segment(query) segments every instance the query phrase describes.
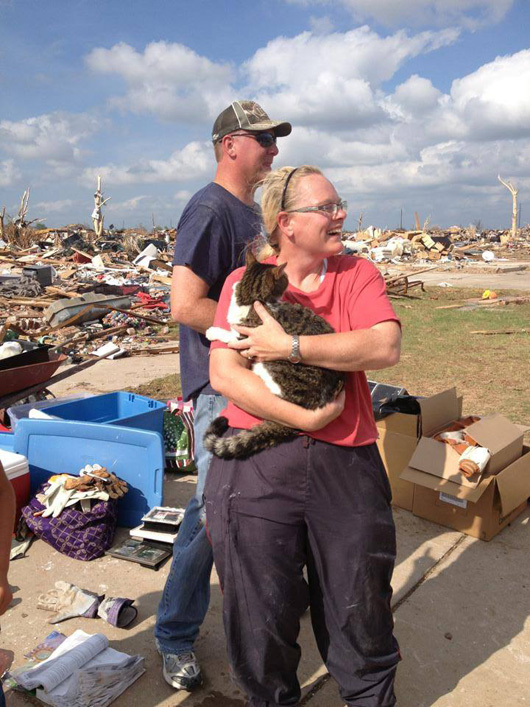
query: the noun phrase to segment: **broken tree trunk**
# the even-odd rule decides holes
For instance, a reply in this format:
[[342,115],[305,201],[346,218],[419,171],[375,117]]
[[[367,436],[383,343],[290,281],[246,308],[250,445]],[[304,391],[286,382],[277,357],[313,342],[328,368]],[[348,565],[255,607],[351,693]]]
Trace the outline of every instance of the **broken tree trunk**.
[[92,218],[94,226],[94,230],[98,239],[103,233],[103,226],[104,218],[101,210],[103,206],[111,197],[104,199],[101,189],[101,178],[98,174],[97,181],[97,188],[94,197],[94,209],[92,213]]
[[518,190],[509,182],[505,182],[498,174],[498,179],[510,192],[512,196],[512,219],[511,232],[512,238],[516,238],[517,234],[517,223],[518,209],[517,200]]

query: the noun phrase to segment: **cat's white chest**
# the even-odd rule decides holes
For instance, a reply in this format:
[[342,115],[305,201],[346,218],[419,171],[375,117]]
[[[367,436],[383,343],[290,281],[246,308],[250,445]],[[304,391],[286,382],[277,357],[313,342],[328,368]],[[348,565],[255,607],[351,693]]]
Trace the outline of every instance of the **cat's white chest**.
[[[227,320],[231,327],[240,323],[246,318],[250,310],[251,305],[237,305],[237,289],[239,282],[233,284],[233,290],[227,315]],[[225,343],[229,343],[236,340],[241,336],[232,328],[228,330],[218,327],[209,327],[206,332],[206,338],[211,341],[219,340]]]

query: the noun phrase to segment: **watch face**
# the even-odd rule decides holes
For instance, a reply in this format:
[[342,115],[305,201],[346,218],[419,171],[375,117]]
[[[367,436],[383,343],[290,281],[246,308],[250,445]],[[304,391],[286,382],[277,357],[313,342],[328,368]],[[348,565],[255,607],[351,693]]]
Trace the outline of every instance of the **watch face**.
[[295,364],[299,363],[301,361],[301,357],[300,356],[293,353],[291,353],[288,358],[289,358],[289,361]]

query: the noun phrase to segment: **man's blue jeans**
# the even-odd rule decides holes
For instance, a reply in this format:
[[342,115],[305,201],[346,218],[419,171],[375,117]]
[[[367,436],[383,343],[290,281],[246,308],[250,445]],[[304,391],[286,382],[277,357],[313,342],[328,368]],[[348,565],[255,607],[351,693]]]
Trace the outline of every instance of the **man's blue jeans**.
[[213,561],[212,549],[206,534],[203,492],[212,455],[203,446],[203,438],[208,425],[226,406],[226,399],[220,395],[199,395],[194,402],[195,457],[198,472],[196,495],[189,502],[173,548],[173,558],[158,610],[154,636],[161,653],[178,653],[187,651],[192,648],[208,610],[210,595],[210,578]]

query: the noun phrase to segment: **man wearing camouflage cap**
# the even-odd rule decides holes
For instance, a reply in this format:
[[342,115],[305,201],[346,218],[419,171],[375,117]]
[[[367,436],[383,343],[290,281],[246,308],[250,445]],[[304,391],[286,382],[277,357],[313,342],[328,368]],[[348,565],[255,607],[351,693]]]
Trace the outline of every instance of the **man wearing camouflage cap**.
[[257,186],[270,170],[277,151],[276,138],[289,135],[292,128],[289,122],[273,121],[256,102],[236,100],[218,116],[213,126],[212,139],[217,166],[215,180],[195,194],[184,209],[177,228],[171,292],[171,311],[173,319],[180,323],[180,361],[183,397],[194,401],[195,458],[198,469],[197,491],[187,507],[174,547],[173,560],[158,610],[155,634],[158,649],[163,659],[163,674],[167,682],[177,689],[191,690],[201,684],[201,672],[193,647],[208,608],[211,570],[214,561],[204,525],[203,491],[211,456],[202,445],[205,430],[226,406],[226,400],[212,389],[209,382],[209,343],[203,334],[213,323],[217,302],[226,277],[244,262],[244,248],[261,233],[261,214],[253,196]]

